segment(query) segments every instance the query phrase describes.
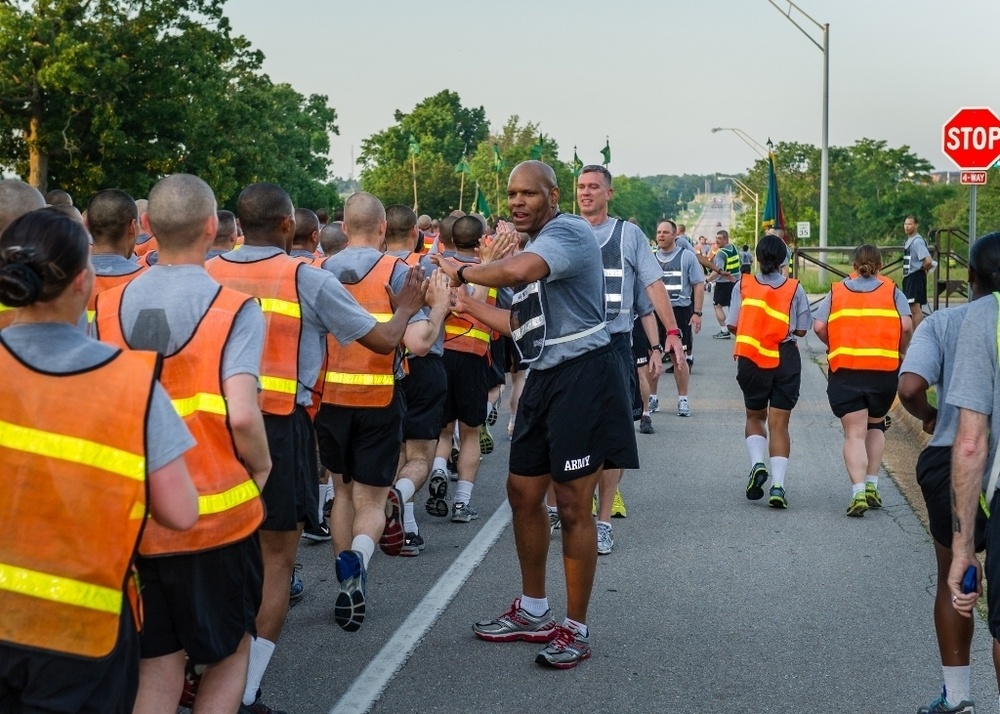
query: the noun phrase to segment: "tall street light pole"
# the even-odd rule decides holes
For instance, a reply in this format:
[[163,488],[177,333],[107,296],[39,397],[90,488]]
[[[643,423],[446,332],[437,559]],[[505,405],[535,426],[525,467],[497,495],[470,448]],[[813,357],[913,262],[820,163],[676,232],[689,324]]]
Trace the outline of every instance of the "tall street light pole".
[[735,177],[725,176],[717,176],[717,180],[726,180],[732,182],[749,195],[753,199],[754,205],[754,218],[755,222],[754,243],[755,250],[759,237],[759,194],[750,189],[745,183]]
[[[785,10],[774,0],[767,0],[771,4],[806,36],[823,54],[823,98],[820,205],[820,228],[819,245],[821,249],[828,247],[828,225],[829,151],[828,129],[829,125],[829,23],[821,24],[796,5],[792,0],[781,0],[789,5]],[[818,41],[791,16],[793,9],[815,25],[822,32],[822,44]],[[820,265],[818,278],[821,285],[826,283],[826,270]],[[827,260],[826,252],[821,250],[819,259],[822,264]]]
[[767,152],[765,147],[751,137],[745,132],[739,128],[727,127],[716,127],[711,129],[712,134],[722,131],[730,131],[734,133],[745,143],[757,153],[762,159],[767,159]]

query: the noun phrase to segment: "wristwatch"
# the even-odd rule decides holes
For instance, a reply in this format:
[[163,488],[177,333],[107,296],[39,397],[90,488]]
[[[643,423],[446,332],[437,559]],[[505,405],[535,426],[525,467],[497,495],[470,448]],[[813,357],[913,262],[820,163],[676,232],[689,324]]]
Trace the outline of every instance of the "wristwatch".
[[663,346],[659,344],[655,344],[650,347],[650,351],[658,351],[662,353],[663,351]]
[[464,277],[463,271],[469,267],[470,267],[468,263],[459,267],[457,271],[457,276],[460,284],[466,284],[467,282]]
[[693,311],[693,315],[700,317],[704,316],[703,315],[703,312],[701,311]]

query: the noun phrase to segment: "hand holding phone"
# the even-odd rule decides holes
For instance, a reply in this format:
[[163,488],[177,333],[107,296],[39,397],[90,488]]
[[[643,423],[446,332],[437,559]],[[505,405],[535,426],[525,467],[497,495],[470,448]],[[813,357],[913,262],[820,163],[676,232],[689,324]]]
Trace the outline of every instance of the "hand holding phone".
[[977,588],[977,569],[975,565],[970,565],[965,572],[961,584],[962,593],[965,594],[976,592]]

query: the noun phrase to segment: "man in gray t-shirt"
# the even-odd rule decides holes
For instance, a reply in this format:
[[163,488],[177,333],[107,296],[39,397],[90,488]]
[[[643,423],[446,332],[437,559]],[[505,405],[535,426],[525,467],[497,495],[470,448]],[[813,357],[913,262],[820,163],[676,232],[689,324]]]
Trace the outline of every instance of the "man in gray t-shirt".
[[912,315],[914,330],[919,324],[923,317],[922,306],[927,304],[926,284],[927,280],[926,275],[935,265],[932,259],[924,238],[917,232],[918,224],[914,216],[910,215],[904,220],[904,231],[907,237],[904,246],[902,290],[906,296],[909,304],[917,306],[912,310]]
[[[481,251],[481,265],[460,265],[447,258],[436,259],[456,286],[467,282],[492,287],[519,285],[511,313],[457,296],[456,309],[467,312],[494,329],[513,336],[522,355],[530,360],[531,369],[519,405],[511,446],[508,485],[522,577],[522,593],[508,613],[474,625],[476,636],[488,641],[553,641],[535,657],[539,664],[563,668],[572,667],[591,655],[586,618],[596,563],[571,554],[597,550],[597,533],[589,508],[601,468],[637,468],[638,456],[622,377],[605,322],[604,280],[600,250],[595,234],[585,219],[558,213],[559,191],[552,168],[540,161],[526,161],[514,168],[508,181],[508,205],[515,230],[500,230],[490,251]],[[553,619],[544,587],[549,524],[543,503],[549,485],[554,483],[562,526],[567,596],[567,617],[561,626]],[[516,243],[518,232],[528,233],[529,240],[523,252],[497,260],[493,256]]]

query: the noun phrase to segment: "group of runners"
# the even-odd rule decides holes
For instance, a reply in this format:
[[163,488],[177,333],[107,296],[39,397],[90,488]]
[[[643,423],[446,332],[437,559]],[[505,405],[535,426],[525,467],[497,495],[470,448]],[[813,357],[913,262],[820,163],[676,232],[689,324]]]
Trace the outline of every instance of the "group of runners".
[[[436,222],[362,192],[348,198],[340,222],[299,208],[279,186],[259,182],[243,189],[234,214],[218,210],[211,188],[192,175],[163,178],[140,204],[118,189],[94,195],[82,220],[19,181],[0,181],[0,360],[4,362],[0,460],[11,482],[0,498],[10,528],[0,551],[0,600],[9,616],[0,620],[0,699],[41,711],[170,711],[180,703],[199,711],[270,712],[259,687],[280,636],[290,600],[303,593],[294,558],[301,537],[333,542],[339,591],[331,613],[339,627],[355,632],[368,616],[367,572],[377,546],[388,556],[417,556],[424,549],[413,502],[426,485],[426,514],[468,524],[479,516],[471,500],[481,457],[492,451],[501,387],[512,376],[508,494],[522,587],[508,609],[473,625],[475,636],[492,643],[522,640],[543,644],[534,661],[567,669],[592,656],[587,615],[597,558],[615,547],[611,518],[626,512],[619,487],[625,470],[640,467],[635,433],[650,434],[663,367],[675,377],[678,416],[689,417],[693,335],[701,330],[706,283],[712,281],[719,339],[733,339],[736,380],[744,395],[749,473],[745,496],[777,509],[788,509],[789,418],[798,400],[802,366],[796,341],[811,327],[829,348],[829,401],[844,430],[844,460],[851,484],[848,517],[881,507],[878,482],[887,412],[896,393],[936,436],[923,463],[941,574],[939,636],[965,646],[965,665],[945,662],[945,692],[927,711],[968,711],[968,652],[973,595],[955,589],[974,556],[975,476],[984,474],[987,409],[967,378],[948,384],[949,343],[980,350],[978,373],[996,369],[996,344],[968,327],[974,312],[989,327],[997,323],[993,302],[935,314],[909,345],[911,306],[925,304],[929,250],[907,218],[906,295],[881,274],[881,252],[869,244],[856,249],[852,276],[836,284],[813,312],[799,281],[787,276],[788,252],[782,237],[765,234],[750,259],[719,226],[713,258],[694,248],[671,219],[657,224],[654,251],[636,224],[608,215],[612,178],[604,166],[583,166],[575,189],[582,216],[561,214],[554,172],[543,162],[527,161],[512,170],[508,185],[509,219],[489,228],[479,216],[452,215]],[[546,595],[546,559],[552,532],[560,528],[568,604],[564,619],[554,617]],[[1000,277],[1000,234],[977,241],[972,262],[976,295],[989,294]],[[949,458],[947,425],[969,441],[953,517],[949,519]],[[926,400],[929,385],[938,385],[940,415]],[[33,548],[42,531],[52,547]]]

